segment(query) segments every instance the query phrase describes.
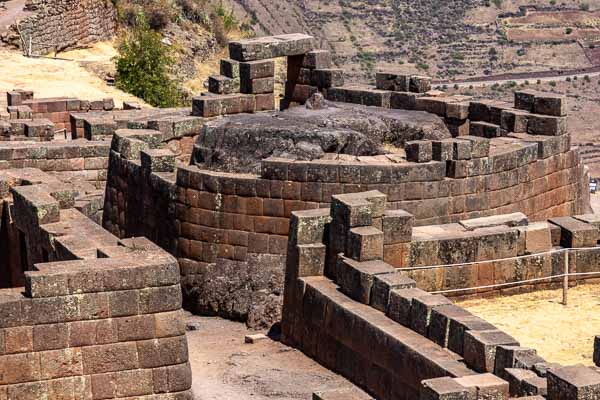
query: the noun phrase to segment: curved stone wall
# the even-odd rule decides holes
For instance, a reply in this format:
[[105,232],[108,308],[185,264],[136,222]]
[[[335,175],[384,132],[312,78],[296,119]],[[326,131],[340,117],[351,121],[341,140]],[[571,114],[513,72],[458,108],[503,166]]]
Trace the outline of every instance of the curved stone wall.
[[[359,162],[326,161],[298,162],[280,159],[263,160],[261,176],[221,173],[190,166],[178,168],[176,217],[179,225],[178,254],[183,276],[182,284],[186,293],[187,306],[199,311],[243,318],[245,313],[256,323],[266,322],[278,314],[290,216],[292,211],[313,209],[327,206],[334,194],[357,192],[376,189],[388,196],[389,208],[406,210],[415,216],[415,225],[427,225],[457,222],[461,220],[522,211],[533,221],[587,212],[587,178],[577,153],[569,148],[568,136],[539,138],[539,143],[506,138],[492,139],[491,156],[479,159],[423,163],[393,162],[394,157],[368,157]],[[264,307],[271,310],[265,318]]]

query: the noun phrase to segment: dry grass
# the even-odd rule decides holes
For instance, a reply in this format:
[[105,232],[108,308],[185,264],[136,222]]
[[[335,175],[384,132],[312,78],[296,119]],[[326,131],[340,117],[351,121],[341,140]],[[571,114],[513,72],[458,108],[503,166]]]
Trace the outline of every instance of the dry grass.
[[573,364],[580,363],[593,366],[593,336],[600,334],[600,285],[580,285],[569,290],[568,306],[561,305],[562,290],[553,290],[489,299],[469,300],[458,304],[463,307],[492,323],[514,337],[524,346],[537,349],[539,354],[547,360],[564,364]]

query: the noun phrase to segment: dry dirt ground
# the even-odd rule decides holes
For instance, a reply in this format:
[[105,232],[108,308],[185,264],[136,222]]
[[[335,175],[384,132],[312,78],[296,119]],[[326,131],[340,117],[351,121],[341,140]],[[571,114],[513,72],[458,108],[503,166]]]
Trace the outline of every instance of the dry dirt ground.
[[562,306],[562,290],[551,290],[503,297],[465,301],[458,304],[495,325],[514,337],[524,346],[537,349],[539,354],[548,361],[569,365],[579,363],[593,366],[593,344],[594,336],[600,334],[600,284],[575,286],[569,290],[568,306]]
[[37,98],[48,97],[70,96],[90,100],[113,97],[119,108],[124,100],[142,103],[139,99],[110,86],[89,69],[83,67],[82,64],[103,64],[107,62],[116,54],[114,48],[111,43],[100,43],[89,49],[64,52],[58,56],[62,59],[44,58],[26,58],[18,50],[0,49],[0,91],[4,92],[17,88],[33,90]]
[[187,332],[193,376],[193,389],[196,400],[238,400],[295,399],[310,400],[313,392],[344,387],[354,387],[347,380],[323,367],[299,351],[273,340],[268,339],[252,344],[244,344],[245,335],[255,333],[248,330],[243,324],[217,318],[190,316],[187,321],[198,324],[200,330]]

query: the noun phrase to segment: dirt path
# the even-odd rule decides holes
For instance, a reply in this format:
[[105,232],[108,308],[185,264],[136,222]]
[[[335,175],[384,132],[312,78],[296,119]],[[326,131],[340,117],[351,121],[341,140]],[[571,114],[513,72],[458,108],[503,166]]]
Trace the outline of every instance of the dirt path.
[[25,11],[24,8],[26,0],[10,0],[5,2],[4,3],[4,8],[0,10],[0,34],[6,32],[7,28],[11,25],[18,19],[20,19],[30,14],[30,12]]
[[580,363],[593,366],[593,344],[594,336],[600,334],[600,285],[582,285],[569,289],[568,306],[561,305],[562,290],[541,291],[533,293],[487,299],[471,300],[458,304],[475,314],[487,320],[514,337],[524,346],[537,349],[539,354],[547,360],[567,365]]
[[108,60],[114,55],[114,48],[108,43],[99,43],[90,49],[65,53],[60,56],[71,60],[65,60],[45,58],[26,58],[18,51],[6,49],[0,49],[0,92],[10,91],[16,88],[33,90],[37,98],[50,97],[68,96],[91,100],[109,97],[114,98],[116,105],[120,107],[123,101],[130,101],[142,103],[139,99],[108,85],[96,75],[81,66],[81,62],[89,61]]
[[353,387],[350,382],[321,366],[299,351],[269,339],[253,344],[244,344],[244,336],[250,333],[243,324],[217,318],[199,317],[192,316],[188,319],[199,324],[200,330],[187,332],[193,376],[193,388],[196,400],[243,400],[294,399],[311,400],[312,392],[343,387]]

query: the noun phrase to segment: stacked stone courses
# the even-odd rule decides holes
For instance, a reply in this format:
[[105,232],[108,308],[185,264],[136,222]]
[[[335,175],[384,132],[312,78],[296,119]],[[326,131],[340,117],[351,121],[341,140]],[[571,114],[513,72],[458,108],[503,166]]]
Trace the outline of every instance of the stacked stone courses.
[[[14,232],[14,236],[2,237],[13,244],[11,253],[2,252],[3,262],[21,258],[19,264],[25,268],[24,289],[0,289],[0,398],[29,400],[50,399],[191,399],[191,376],[181,305],[180,273],[177,260],[146,239],[132,239],[120,240],[104,230],[74,207],[80,193],[77,187],[53,179],[38,170],[6,170],[2,184],[3,208],[12,208],[13,220],[2,231]],[[18,240],[24,243],[26,253],[18,253]],[[2,225],[10,222],[3,218]]]
[[[451,96],[432,90],[429,78],[385,72],[377,74],[377,87],[345,85],[339,80],[331,87],[314,87],[301,103],[318,90],[329,100],[356,104],[366,110],[373,106],[392,115],[437,115],[449,133],[438,133],[439,139],[406,140],[398,153],[354,157],[332,154],[306,160],[275,156],[262,159],[252,173],[236,171],[221,171],[197,160],[209,160],[220,153],[211,153],[202,142],[213,127],[207,121],[191,155],[191,166],[177,165],[173,171],[144,175],[135,155],[125,157],[115,152],[114,176],[109,178],[105,226],[116,235],[147,235],[178,256],[182,269],[186,306],[199,312],[247,320],[253,326],[264,325],[278,318],[290,215],[294,211],[314,209],[328,205],[335,194],[378,190],[387,196],[390,209],[404,210],[414,216],[414,226],[454,223],[465,220],[518,212],[524,213],[532,222],[589,212],[587,173],[576,152],[570,148],[570,135],[560,127],[565,125],[564,98],[537,92],[532,94],[533,102],[544,105],[524,110],[516,93],[515,105],[475,100],[465,96]],[[257,111],[258,93],[228,93],[226,88],[251,92],[253,79],[271,79],[274,73],[272,57],[288,56],[288,86],[312,86],[313,75],[333,70],[329,53],[310,46],[303,36],[286,35],[282,37],[259,38],[232,43],[229,58],[221,62],[221,75],[211,80],[212,92],[195,98],[192,112],[201,122],[203,116],[212,121],[225,114]],[[407,267],[427,264],[422,240],[386,246],[386,260],[397,266]],[[157,224],[172,235],[165,238],[152,217],[137,208],[140,203],[169,220],[174,216],[174,223]],[[140,124],[118,122],[113,128],[150,128],[150,122]],[[502,112],[521,116],[511,125],[508,116],[502,128]],[[431,252],[430,260],[444,260],[443,250]],[[493,134],[484,133],[477,127],[479,122],[489,124]],[[253,124],[253,118],[235,120],[232,124]],[[554,124],[536,124],[535,119],[558,121]],[[288,95],[283,104],[284,108],[295,103]],[[143,189],[133,188],[140,179],[146,183]],[[239,271],[236,279],[227,280],[233,270]],[[241,283],[246,275],[252,283],[247,286]],[[423,273],[423,285],[432,278]],[[458,260],[472,260],[470,256]]]
[[[377,191],[332,196],[331,208],[293,212],[289,236],[282,329],[284,342],[296,347],[325,366],[340,373],[378,399],[499,399],[519,398],[578,399],[595,398],[600,392],[600,374],[593,368],[581,366],[563,366],[546,362],[535,350],[520,346],[518,341],[482,319],[455,305],[447,297],[429,293],[421,288],[420,282],[412,279],[401,269],[385,261],[385,246],[411,241],[412,216],[406,212],[388,209],[385,195]],[[463,228],[475,232],[471,240],[495,248],[505,247],[507,243],[487,242],[486,234],[511,230],[518,232],[530,226],[523,215],[514,214],[461,222]],[[582,226],[579,222],[560,220],[556,226],[560,237],[584,237],[582,230],[591,232],[589,246],[596,247],[598,229],[595,225]],[[446,248],[446,253],[461,253],[463,242]],[[450,224],[436,227],[434,231],[457,229]],[[495,259],[496,255],[488,252],[479,257]],[[576,230],[580,232],[576,236],[565,233]],[[455,280],[453,286],[464,284],[459,280]],[[572,241],[568,245],[580,245]]]
[[113,2],[102,0],[28,0],[24,8],[32,13],[15,24],[11,26],[15,43],[24,48],[25,53],[35,55],[43,55],[54,52],[90,45],[98,41],[109,40],[116,34],[117,24],[117,13]]

